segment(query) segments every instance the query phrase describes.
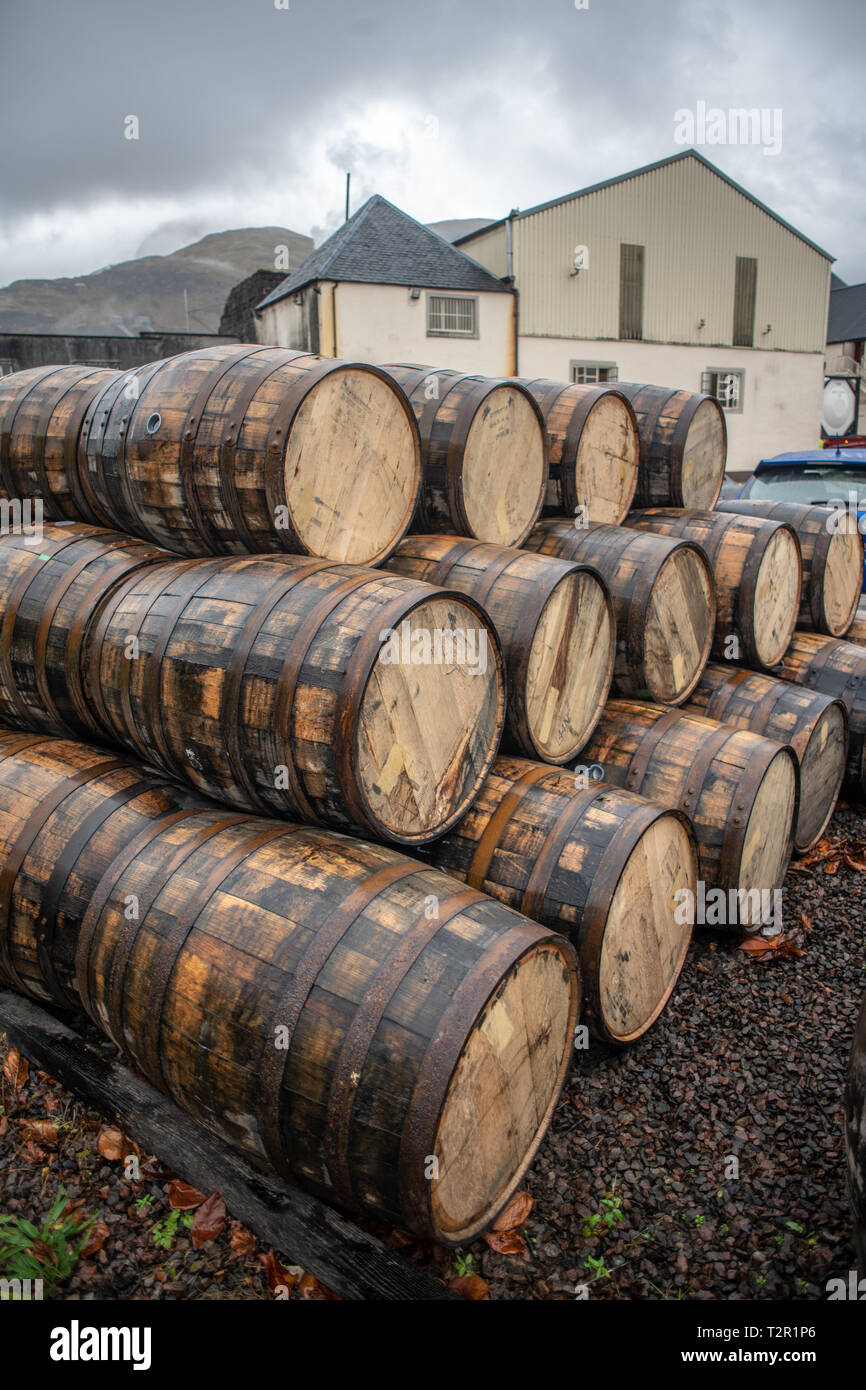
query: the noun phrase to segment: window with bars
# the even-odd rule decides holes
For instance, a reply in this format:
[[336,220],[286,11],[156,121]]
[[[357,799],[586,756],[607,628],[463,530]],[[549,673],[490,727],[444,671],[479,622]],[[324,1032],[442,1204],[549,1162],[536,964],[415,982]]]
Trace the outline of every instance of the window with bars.
[[701,392],[716,399],[726,411],[742,413],[743,407],[744,385],[745,373],[744,369],[707,369],[701,375]]
[[644,245],[622,243],[620,250],[620,313],[619,338],[626,340],[641,340],[643,335],[643,324],[642,319],[644,279]]
[[757,265],[757,259],[737,256],[736,261],[733,334],[732,341],[735,347],[752,347],[754,343],[754,330]]
[[427,295],[427,336],[477,337],[477,300],[473,298],[466,298],[451,296]]
[[577,384],[592,384],[616,382],[618,378],[618,367],[616,363],[606,362],[572,361],[570,365],[571,369],[571,381]]

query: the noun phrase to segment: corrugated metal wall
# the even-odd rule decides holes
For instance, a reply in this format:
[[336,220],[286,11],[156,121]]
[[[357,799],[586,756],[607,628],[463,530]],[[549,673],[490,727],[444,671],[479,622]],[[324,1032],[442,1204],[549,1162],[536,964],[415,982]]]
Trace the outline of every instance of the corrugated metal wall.
[[[732,344],[736,261],[738,256],[758,259],[754,346],[780,350],[821,351],[825,340],[830,263],[695,159],[684,159],[655,171],[514,221],[514,270],[520,294],[521,334],[582,339],[618,339],[620,243],[645,245],[643,340],[712,346]],[[499,227],[462,247],[496,274],[505,275],[505,230]],[[570,276],[575,245],[589,247],[589,269]]]
[[507,274],[506,233],[504,225],[499,225],[490,231],[482,233],[471,241],[462,245],[457,248],[478,262],[498,278],[504,278]]

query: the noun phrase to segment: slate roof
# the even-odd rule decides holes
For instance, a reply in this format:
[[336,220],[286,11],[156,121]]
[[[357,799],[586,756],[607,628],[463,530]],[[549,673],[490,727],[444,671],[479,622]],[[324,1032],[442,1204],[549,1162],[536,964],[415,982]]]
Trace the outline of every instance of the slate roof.
[[257,306],[261,309],[319,280],[389,285],[472,292],[511,292],[507,285],[436,233],[413,219],[379,195],[374,195]]
[[866,339],[866,283],[832,289],[830,295],[827,340],[830,344],[851,341],[858,341]]
[[[525,210],[514,210],[513,217],[517,221],[560,205],[666,167],[687,159],[694,159],[803,242],[829,261],[835,260],[833,256],[801,233],[696,150],[689,148],[669,157],[592,185]],[[459,246],[479,234],[475,231],[456,239],[455,244]],[[510,219],[503,218],[478,231],[484,231],[503,224]]]

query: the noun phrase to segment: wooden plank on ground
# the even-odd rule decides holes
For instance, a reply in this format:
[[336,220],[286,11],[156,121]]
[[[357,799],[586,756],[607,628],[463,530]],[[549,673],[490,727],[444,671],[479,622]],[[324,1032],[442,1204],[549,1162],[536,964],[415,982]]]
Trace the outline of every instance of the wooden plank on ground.
[[262,1240],[303,1268],[344,1299],[453,1300],[457,1297],[444,1285],[320,1201],[260,1171],[119,1062],[105,1058],[70,1027],[34,1003],[8,991],[0,990],[0,1031],[31,1062],[75,1093],[81,1100],[113,1120],[142,1147],[203,1192],[220,1191],[232,1216],[248,1227]]

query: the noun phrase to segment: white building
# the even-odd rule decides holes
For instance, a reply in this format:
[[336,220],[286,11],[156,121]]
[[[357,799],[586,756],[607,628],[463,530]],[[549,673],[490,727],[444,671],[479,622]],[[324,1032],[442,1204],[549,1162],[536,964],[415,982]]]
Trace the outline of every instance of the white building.
[[519,293],[518,371],[521,376],[583,381],[638,381],[715,394],[725,406],[729,437],[728,469],[747,473],[762,456],[813,446],[819,441],[831,257],[696,152],[690,149],[660,162],[504,218],[455,242],[495,275],[512,279]]
[[262,343],[372,362],[416,363],[496,376],[514,374],[515,297],[510,287],[430,229],[413,220],[383,198],[374,196],[257,306],[257,339]]
[[469,231],[452,244],[378,196],[372,198],[258,306],[256,331],[259,342],[376,362],[407,362],[488,374],[591,382],[636,381],[714,394],[726,408],[729,470],[746,475],[761,457],[813,446],[819,442],[831,257],[692,149],[660,162]]

